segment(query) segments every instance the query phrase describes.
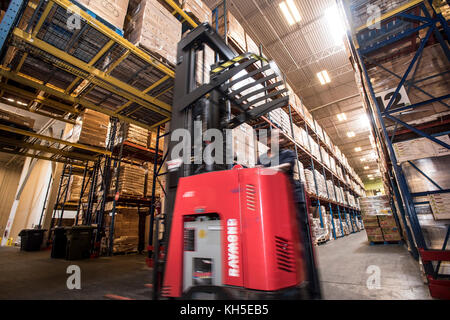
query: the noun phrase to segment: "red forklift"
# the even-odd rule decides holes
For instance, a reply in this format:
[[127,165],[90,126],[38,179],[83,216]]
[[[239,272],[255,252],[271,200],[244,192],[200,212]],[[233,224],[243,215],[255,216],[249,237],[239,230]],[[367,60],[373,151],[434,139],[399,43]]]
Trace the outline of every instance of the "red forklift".
[[[289,98],[285,84],[276,65],[255,54],[237,55],[208,24],[201,24],[185,36],[178,44],[174,97],[170,127],[171,135],[177,129],[185,129],[191,134],[183,154],[172,157],[171,151],[181,142],[170,139],[168,151],[165,213],[158,216],[156,225],[163,224],[165,230],[161,240],[157,231],[153,235],[153,298],[210,299],[320,299],[321,295],[307,209],[308,205],[305,193],[303,203],[294,203],[291,183],[285,174],[269,168],[245,168],[231,164],[228,158],[230,153],[224,152],[222,161],[193,161],[190,152],[194,147],[194,121],[202,121],[202,130],[213,129],[224,131],[255,120],[275,109],[287,106]],[[216,64],[211,67],[210,82],[199,86],[195,78],[198,56],[207,46],[216,53]],[[202,142],[204,148],[210,141]]]

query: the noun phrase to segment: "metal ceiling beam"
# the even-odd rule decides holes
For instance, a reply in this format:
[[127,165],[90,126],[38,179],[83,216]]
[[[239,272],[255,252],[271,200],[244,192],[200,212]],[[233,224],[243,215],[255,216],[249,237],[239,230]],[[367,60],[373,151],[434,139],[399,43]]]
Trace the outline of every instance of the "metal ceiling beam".
[[[68,101],[73,104],[79,104],[85,107],[105,114],[113,117],[117,117],[119,120],[134,124],[143,128],[149,129],[153,129],[156,125],[147,125],[143,123],[127,117],[121,115],[115,114],[115,112],[106,108],[98,106],[84,98],[70,96],[60,91],[30,79],[4,69],[0,68],[0,76],[10,79],[23,84],[30,87],[47,92],[49,94],[61,99]],[[166,122],[171,119],[169,117],[162,121]]]

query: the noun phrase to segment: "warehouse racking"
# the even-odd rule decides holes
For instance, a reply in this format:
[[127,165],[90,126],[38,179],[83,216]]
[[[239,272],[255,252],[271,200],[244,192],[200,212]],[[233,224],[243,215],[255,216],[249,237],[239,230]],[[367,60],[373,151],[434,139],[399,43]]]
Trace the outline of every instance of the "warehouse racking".
[[[118,30],[106,25],[96,16],[80,7],[74,8],[77,3],[64,0],[28,1],[13,0],[2,22],[0,76],[6,80],[0,83],[5,103],[28,110],[24,105],[39,104],[34,112],[71,124],[75,124],[75,118],[86,108],[111,116],[112,126],[111,135],[115,135],[118,123],[126,122],[157,131],[156,150],[152,150],[124,141],[118,146],[113,146],[114,137],[109,137],[110,145],[103,149],[52,137],[9,126],[1,125],[1,130],[31,138],[18,141],[9,139],[1,142],[21,149],[3,148],[1,151],[64,163],[54,213],[59,210],[58,224],[62,223],[65,208],[76,209],[76,224],[83,208],[83,223],[97,225],[95,250],[97,254],[103,223],[103,213],[108,202],[112,202],[114,215],[115,207],[121,204],[131,204],[148,208],[150,217],[149,254],[151,254],[157,201],[154,190],[159,179],[165,173],[161,171],[167,155],[156,153],[160,139],[169,133],[161,134],[161,127],[170,120],[170,108],[174,74],[173,66],[156,56],[133,45],[123,38]],[[290,128],[286,130],[267,116],[253,126],[269,128],[281,127],[282,133],[289,141],[287,147],[296,148],[299,161],[307,168],[312,169],[314,181],[318,180],[315,173],[320,172],[327,180],[331,179],[335,195],[341,187],[355,197],[363,195],[363,185],[360,179],[342,158],[338,156],[332,143],[325,138],[321,128],[307,112],[299,98],[284,109],[290,120]],[[121,162],[127,157],[133,157],[153,162],[153,190],[151,198],[110,197],[106,192],[96,195],[95,186],[100,183],[106,191],[113,180],[119,176]],[[344,223],[351,232],[358,231],[356,220],[360,215],[357,205],[331,199],[330,191],[326,185],[326,196],[320,195],[316,181],[315,192],[308,192],[312,204],[318,208],[320,223],[323,229],[326,208],[339,223],[342,231]],[[295,134],[292,124],[303,127],[319,147],[323,148],[349,180],[347,181],[324,163],[323,154],[312,155],[310,139],[305,146]],[[64,178],[70,179],[73,174],[82,175],[82,192],[78,203],[66,203],[68,183],[62,183]],[[195,28],[199,23],[170,0],[166,0],[167,5],[173,9],[173,13],[183,24],[183,29]],[[63,22],[73,13],[80,18],[80,30],[72,30]],[[219,17],[217,8],[212,12],[218,31],[218,21],[223,18],[226,32],[227,10],[223,1],[223,15]],[[91,181],[87,202],[82,204],[81,199]],[[25,150],[45,151],[49,156],[29,153]],[[237,54],[244,53],[243,49],[230,42]],[[333,237],[337,238],[334,219],[332,219]],[[109,228],[114,231],[114,217]],[[108,249],[112,254],[112,237]],[[41,145],[45,141],[51,142],[48,146]]]
[[[424,227],[420,219],[424,206],[428,207],[433,195],[444,195],[450,192],[448,185],[443,186],[430,176],[433,172],[420,167],[415,160],[424,158],[434,162],[449,154],[448,125],[449,121],[448,88],[444,94],[437,92],[440,84],[445,84],[450,56],[448,41],[450,30],[437,2],[425,0],[408,1],[394,10],[384,12],[381,16],[369,23],[358,26],[352,26],[352,34],[348,35],[353,58],[359,68],[361,88],[365,95],[366,107],[372,122],[379,152],[383,159],[380,163],[396,200],[396,206],[408,238],[409,246],[414,257],[421,259],[430,290],[431,295],[435,297],[448,297],[450,282],[439,274],[442,261],[450,261],[450,251],[446,248],[450,234],[450,225],[443,219],[442,224],[446,229],[445,235],[440,238],[440,248],[430,248],[430,242],[425,238]],[[386,98],[380,95],[379,79],[374,79],[373,71],[377,69],[385,73],[383,74],[396,80],[391,86],[390,95]],[[425,54],[432,49],[441,50],[442,54],[434,61],[442,61],[436,69],[431,67],[422,78],[417,79],[417,74],[421,64],[429,63],[430,57]],[[419,140],[429,142],[439,153],[429,152],[416,157],[413,151],[419,149],[417,144]],[[404,85],[408,94],[414,90],[420,93],[420,98],[411,103],[405,102],[401,96]],[[351,10],[356,11],[368,3],[367,1],[354,1],[350,6],[344,7],[348,18]],[[402,155],[399,149],[399,143],[406,143],[411,153]],[[403,68],[394,68],[396,59],[404,59]],[[424,106],[440,107],[440,111],[434,108],[431,118]],[[417,187],[417,183],[424,179],[430,183]],[[444,178],[443,183],[447,184]]]

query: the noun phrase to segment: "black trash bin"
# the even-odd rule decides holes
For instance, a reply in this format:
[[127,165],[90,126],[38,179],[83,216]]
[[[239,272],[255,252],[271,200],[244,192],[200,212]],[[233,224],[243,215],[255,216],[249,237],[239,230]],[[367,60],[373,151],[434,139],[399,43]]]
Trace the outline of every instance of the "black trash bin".
[[52,249],[51,252],[51,258],[57,258],[64,259],[66,256],[67,244],[66,227],[57,227],[53,229]]
[[95,227],[89,226],[74,226],[66,229],[67,243],[66,255],[66,259],[69,260],[85,259],[90,257],[92,235]]
[[18,234],[21,238],[21,250],[24,251],[39,251],[41,247],[43,240],[45,231],[47,231],[44,229],[24,229]]

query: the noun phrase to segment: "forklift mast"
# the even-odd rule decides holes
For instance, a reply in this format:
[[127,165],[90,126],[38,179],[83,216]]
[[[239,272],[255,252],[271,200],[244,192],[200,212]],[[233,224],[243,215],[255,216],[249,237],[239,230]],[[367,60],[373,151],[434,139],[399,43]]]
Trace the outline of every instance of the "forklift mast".
[[[185,35],[178,44],[176,72],[170,130],[171,134],[178,129],[183,129],[190,134],[191,146],[194,146],[194,121],[202,120],[202,130],[213,129],[221,130],[234,128],[244,123],[258,118],[275,109],[286,106],[289,100],[286,88],[276,65],[253,53],[237,55],[224,41],[209,24],[204,23]],[[161,283],[163,276],[166,254],[160,256],[159,247],[167,250],[178,183],[180,178],[206,172],[231,169],[225,158],[227,153],[223,153],[223,161],[208,165],[203,162],[200,164],[172,159],[172,151],[179,141],[169,140],[167,163],[169,167],[166,186],[166,203],[164,217],[164,235],[161,243],[153,242],[155,250],[153,254],[155,264],[154,273],[154,284]],[[212,66],[209,83],[198,86],[195,78],[198,52],[204,50],[206,46],[213,50],[216,56],[216,63]],[[159,286],[154,287],[154,298],[158,295]],[[174,170],[170,168],[172,163],[178,163]],[[252,87],[257,90],[251,91]]]

